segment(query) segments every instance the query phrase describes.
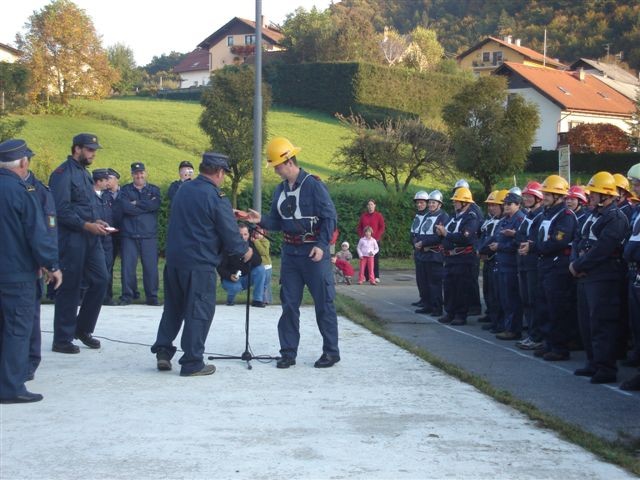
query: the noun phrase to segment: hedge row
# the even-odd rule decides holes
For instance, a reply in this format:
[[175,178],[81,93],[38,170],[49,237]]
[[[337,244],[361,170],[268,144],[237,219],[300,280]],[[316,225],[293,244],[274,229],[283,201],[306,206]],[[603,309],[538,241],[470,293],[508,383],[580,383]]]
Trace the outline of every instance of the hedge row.
[[[609,171],[613,173],[621,173],[626,174],[630,167],[636,164],[640,163],[640,152],[625,152],[621,153],[604,153],[600,154],[590,153],[572,153],[570,159],[572,171],[590,173],[595,173],[599,171]],[[525,169],[528,172],[546,172],[558,170],[558,152],[554,150],[550,151],[536,151],[529,154]]]
[[203,92],[206,87],[194,87],[194,88],[171,90],[159,90],[156,95],[158,99],[159,98],[172,100],[187,101],[200,101]]
[[432,72],[421,73],[401,68],[395,68],[363,63],[310,63],[289,65],[283,64],[274,64],[265,69],[265,78],[271,84],[274,102],[302,108],[316,109],[333,115],[337,112],[346,115],[357,113],[371,119],[379,120],[385,117],[412,114],[428,118],[439,118],[443,104],[462,88],[470,80],[463,76]]

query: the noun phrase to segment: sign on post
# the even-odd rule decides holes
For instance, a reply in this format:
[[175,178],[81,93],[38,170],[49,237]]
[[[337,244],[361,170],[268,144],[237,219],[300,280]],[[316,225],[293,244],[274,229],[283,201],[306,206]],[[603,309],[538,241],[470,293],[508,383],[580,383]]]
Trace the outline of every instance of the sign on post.
[[558,148],[558,165],[559,175],[564,178],[571,184],[570,171],[570,145],[563,145]]

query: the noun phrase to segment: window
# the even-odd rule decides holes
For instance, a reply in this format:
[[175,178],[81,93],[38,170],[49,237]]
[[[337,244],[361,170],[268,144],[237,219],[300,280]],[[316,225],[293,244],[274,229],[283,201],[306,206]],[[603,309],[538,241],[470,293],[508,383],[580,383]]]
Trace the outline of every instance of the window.
[[227,39],[227,46],[233,46],[234,44],[234,40],[233,36],[228,36]]
[[245,45],[254,45],[256,42],[255,35],[245,35]]
[[493,52],[493,65],[501,65],[503,61],[503,55],[502,51],[496,51],[498,52]]
[[490,61],[490,52],[482,52],[482,62],[485,63],[489,63]]

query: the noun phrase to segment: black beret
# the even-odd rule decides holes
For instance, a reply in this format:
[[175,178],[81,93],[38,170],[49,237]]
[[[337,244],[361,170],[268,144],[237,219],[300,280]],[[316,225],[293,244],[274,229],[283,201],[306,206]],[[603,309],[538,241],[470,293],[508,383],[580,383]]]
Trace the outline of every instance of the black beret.
[[193,169],[194,168],[192,163],[188,161],[181,161],[179,165],[179,170],[183,168],[189,168]]
[[213,167],[220,167],[226,172],[230,172],[231,170],[228,163],[229,157],[223,154],[214,152],[204,152],[202,159],[202,165]]
[[145,167],[144,163],[140,162],[136,162],[131,164],[131,171],[132,173],[140,171],[145,171]]
[[83,133],[76,135],[73,139],[73,145],[78,145],[83,147],[87,147],[93,149],[98,149],[102,148],[98,141],[97,136],[89,133]]
[[21,159],[25,157],[31,158],[34,154],[27,146],[26,141],[19,139],[10,139],[0,143],[0,161],[5,162],[9,162]]

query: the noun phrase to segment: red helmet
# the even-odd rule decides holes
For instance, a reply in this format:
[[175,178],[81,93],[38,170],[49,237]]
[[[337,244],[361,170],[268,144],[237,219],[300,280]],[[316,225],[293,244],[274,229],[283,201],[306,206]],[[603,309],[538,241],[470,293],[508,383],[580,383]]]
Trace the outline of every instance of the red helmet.
[[544,199],[543,198],[543,194],[541,190],[542,186],[539,182],[534,181],[530,181],[526,186],[522,192],[522,195],[528,194],[533,196],[540,200]]
[[570,187],[568,191],[567,198],[575,198],[579,200],[582,204],[586,204],[587,203],[587,199],[586,194],[584,188],[578,185],[575,185]]

